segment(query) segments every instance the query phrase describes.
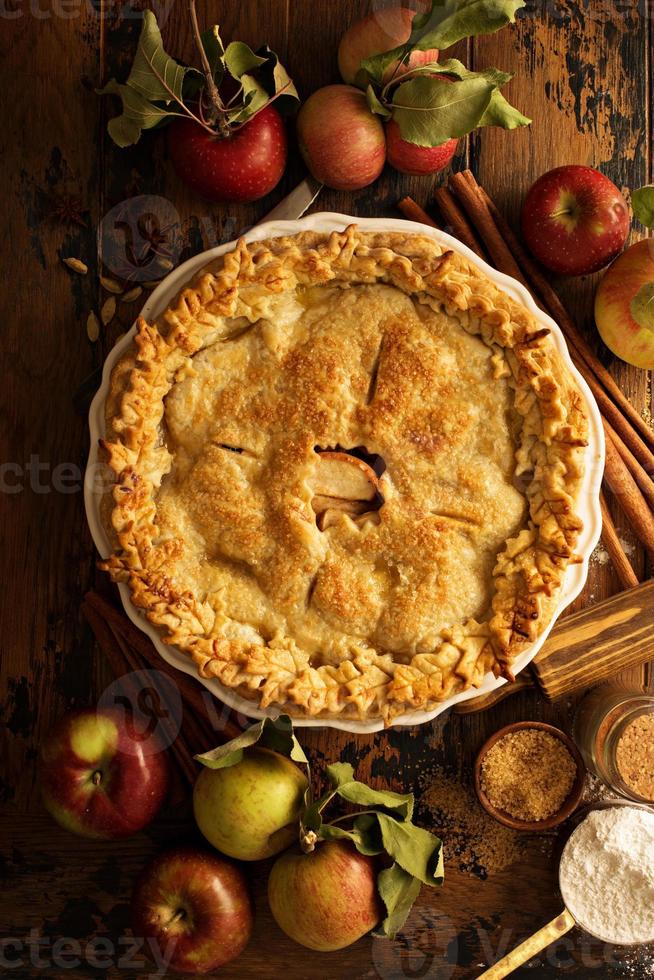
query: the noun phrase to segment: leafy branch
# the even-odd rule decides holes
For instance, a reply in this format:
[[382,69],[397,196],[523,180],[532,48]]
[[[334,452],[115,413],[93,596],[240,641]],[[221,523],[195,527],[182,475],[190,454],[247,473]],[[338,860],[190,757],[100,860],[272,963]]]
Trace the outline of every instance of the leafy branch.
[[[242,42],[232,42],[224,48],[217,24],[200,33],[194,0],[190,0],[191,25],[202,69],[181,65],[165,51],[157,20],[152,11],[145,10],[137,49],[129,75],[124,84],[112,79],[97,93],[120,96],[122,103],[122,113],[108,122],[108,131],[115,143],[122,147],[136,143],[144,130],[164,125],[176,118],[187,118],[210,134],[224,139],[240,128],[274,100],[281,112],[293,110],[298,104],[298,94],[291,80],[274,52],[266,46],[255,52]],[[221,85],[226,79],[237,88],[226,103],[222,97]]]
[[403,139],[421,146],[430,147],[467,134],[477,128],[491,125],[509,129],[529,125],[531,121],[510,104],[499,91],[513,76],[495,69],[474,73],[454,59],[411,67],[411,54],[433,50],[439,52],[464,38],[492,33],[513,22],[517,11],[526,5],[524,0],[432,0],[430,9],[413,17],[409,38],[402,45],[362,60],[357,80],[365,90],[370,110],[386,119],[393,118],[398,124]]

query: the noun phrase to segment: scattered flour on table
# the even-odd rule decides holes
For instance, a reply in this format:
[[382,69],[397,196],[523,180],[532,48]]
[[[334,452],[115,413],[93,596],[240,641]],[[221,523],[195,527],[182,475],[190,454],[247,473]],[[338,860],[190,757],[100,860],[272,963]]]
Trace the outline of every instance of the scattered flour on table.
[[564,901],[579,923],[596,936],[608,942],[634,944],[654,940],[654,811],[627,806],[621,806],[592,811],[573,833],[565,847],[561,860],[560,881]]

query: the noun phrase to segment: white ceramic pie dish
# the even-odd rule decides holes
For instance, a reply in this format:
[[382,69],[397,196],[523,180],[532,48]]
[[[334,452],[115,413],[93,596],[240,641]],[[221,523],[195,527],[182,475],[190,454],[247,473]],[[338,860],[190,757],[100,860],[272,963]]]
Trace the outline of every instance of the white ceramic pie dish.
[[[355,222],[363,231],[423,233],[463,256],[479,268],[500,288],[526,307],[542,325],[550,329],[554,343],[574,377],[585,400],[589,423],[589,443],[586,453],[585,474],[580,495],[580,511],[584,525],[576,548],[583,561],[568,568],[557,608],[548,626],[537,640],[516,659],[513,668],[516,675],[530,663],[539,651],[558,617],[583,589],[587,576],[589,559],[601,533],[599,494],[604,465],[604,434],[599,410],[587,385],[572,363],[562,332],[552,319],[539,309],[525,288],[515,280],[493,269],[453,237],[425,225],[401,219],[356,218],[336,213],[317,213],[296,221],[273,221],[258,225],[243,236],[247,242],[307,231],[332,232]],[[94,542],[102,557],[109,554],[110,546],[100,518],[100,504],[105,491],[101,475],[103,466],[98,453],[98,439],[104,435],[104,405],[113,366],[131,342],[135,330],[134,326],[115,346],[105,361],[101,385],[91,405],[89,419],[91,445],[84,487],[86,514]],[[157,631],[132,603],[128,587],[122,583],[119,588],[125,610],[131,621],[148,635],[165,661],[199,680],[226,705],[251,719],[278,714],[278,709],[262,709],[225,687],[217,680],[200,678],[191,660],[173,647],[162,642]],[[148,320],[162,313],[176,294],[203,266],[234,247],[233,241],[193,257],[171,272],[149,296],[140,313]],[[507,681],[489,674],[480,687],[464,691],[438,704],[433,710],[408,712],[394,719],[393,726],[415,726],[429,721],[455,704],[493,691]],[[309,727],[332,727],[356,734],[376,732],[385,728],[381,720],[362,721],[354,719],[298,718],[295,725]]]

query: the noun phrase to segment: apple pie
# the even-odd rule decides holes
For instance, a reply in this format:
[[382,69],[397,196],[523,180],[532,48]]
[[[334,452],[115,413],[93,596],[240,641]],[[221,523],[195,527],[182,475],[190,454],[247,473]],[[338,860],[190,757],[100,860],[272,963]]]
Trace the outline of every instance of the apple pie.
[[584,401],[548,332],[530,313],[463,258],[422,234],[362,233],[355,226],[327,235],[310,232],[237,246],[203,270],[154,324],[139,319],[133,343],[114,368],[106,403],[106,438],[102,443],[112,480],[105,517],[113,551],[101,566],[129,587],[132,599],[163,637],[193,659],[202,678],[215,678],[259,707],[279,707],[297,716],[391,719],[415,709],[429,710],[459,691],[479,684],[489,672],[511,678],[514,658],[536,639],[552,618],[582,524],[577,503],[584,467],[587,426]]

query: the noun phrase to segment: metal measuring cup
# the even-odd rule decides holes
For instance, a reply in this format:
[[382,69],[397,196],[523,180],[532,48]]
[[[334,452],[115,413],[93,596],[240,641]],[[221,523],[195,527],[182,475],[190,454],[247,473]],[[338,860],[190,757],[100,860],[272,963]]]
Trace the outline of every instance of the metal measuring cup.
[[[594,938],[613,945],[633,946],[633,943],[617,942],[609,937],[599,935],[585,925],[569,906],[561,879],[561,870],[567,849],[574,835],[591,811],[608,808],[627,806],[653,813],[654,808],[624,800],[611,800],[583,807],[575,815],[573,828],[567,839],[559,860],[559,886],[565,905],[561,913],[479,976],[477,980],[501,980],[541,951],[570,931],[574,926],[578,926]],[[653,936],[636,945],[643,945],[654,940]]]

